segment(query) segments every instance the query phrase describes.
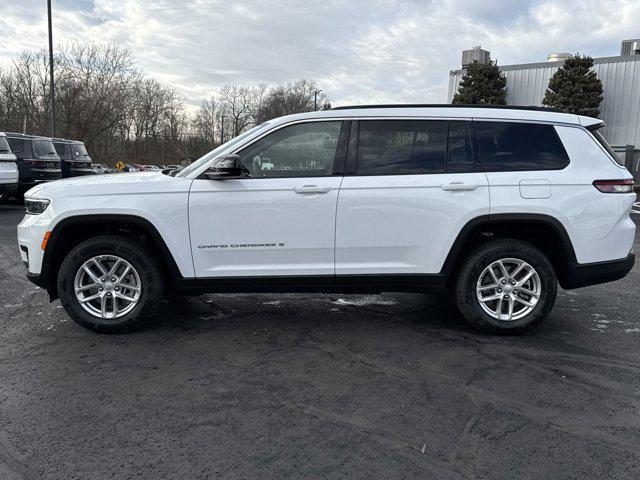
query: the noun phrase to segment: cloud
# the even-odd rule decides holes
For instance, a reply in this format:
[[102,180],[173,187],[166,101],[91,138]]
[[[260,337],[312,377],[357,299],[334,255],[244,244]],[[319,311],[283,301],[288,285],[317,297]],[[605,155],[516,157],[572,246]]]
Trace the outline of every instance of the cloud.
[[[558,51],[579,52],[599,56],[616,55],[622,38],[637,36],[637,20],[640,16],[640,3],[633,0],[584,1],[500,0],[481,2],[470,0],[423,1],[415,0],[283,0],[279,1],[251,0],[236,2],[217,0],[197,0],[190,2],[131,0],[54,0],[54,39],[59,44],[76,39],[118,43],[133,51],[143,71],[182,92],[189,103],[195,105],[227,83],[270,84],[305,78],[317,80],[334,104],[386,102],[411,102],[434,103],[445,101],[449,70],[459,68],[461,50],[479,44],[491,51],[501,64],[544,61],[548,53]],[[0,62],[8,62],[22,50],[47,47],[46,6],[39,0],[5,0],[0,21],[3,40],[0,44]]]

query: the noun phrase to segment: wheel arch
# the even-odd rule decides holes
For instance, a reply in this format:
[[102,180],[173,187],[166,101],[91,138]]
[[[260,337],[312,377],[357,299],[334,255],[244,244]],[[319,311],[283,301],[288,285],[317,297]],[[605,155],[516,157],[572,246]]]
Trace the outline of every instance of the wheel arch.
[[166,279],[170,282],[182,276],[173,255],[155,226],[148,220],[139,216],[127,214],[89,214],[67,217],[56,224],[49,237],[43,258],[40,276],[43,286],[47,291],[52,301],[58,298],[56,279],[58,271],[65,257],[76,245],[90,238],[105,234],[113,234],[126,236],[141,237],[157,256]]
[[441,269],[441,273],[447,277],[447,286],[451,286],[455,279],[465,258],[473,251],[476,246],[495,238],[510,238],[523,240],[533,245],[548,256],[553,266],[562,287],[567,283],[569,265],[577,262],[574,248],[567,230],[559,220],[549,215],[529,213],[513,214],[490,214],[475,218],[469,221],[461,230],[453,243]]

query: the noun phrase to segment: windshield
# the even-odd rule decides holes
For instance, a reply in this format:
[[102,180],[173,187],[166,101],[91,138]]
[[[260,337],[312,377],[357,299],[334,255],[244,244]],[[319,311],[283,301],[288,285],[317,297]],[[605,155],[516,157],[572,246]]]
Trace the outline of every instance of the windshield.
[[56,155],[56,151],[53,144],[51,140],[34,140],[35,152],[39,155],[45,156],[50,155]]
[[11,153],[11,148],[10,150],[9,144],[5,136],[0,136],[0,154]]
[[81,156],[88,155],[87,151],[84,144],[78,143],[80,144],[72,144],[71,147],[74,154],[74,156]]
[[265,128],[270,123],[266,122],[250,129],[218,147],[212,151],[206,154],[199,159],[195,161],[175,175],[178,177],[183,177],[187,176],[192,172],[196,170],[203,165],[220,154],[220,153],[237,144],[254,133]]

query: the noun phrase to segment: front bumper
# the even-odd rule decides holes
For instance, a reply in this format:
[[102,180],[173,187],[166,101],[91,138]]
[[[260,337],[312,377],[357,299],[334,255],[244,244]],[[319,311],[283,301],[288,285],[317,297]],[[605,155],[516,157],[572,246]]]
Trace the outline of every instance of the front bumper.
[[0,183],[0,193],[13,193],[17,191],[18,184],[16,179],[16,181],[12,183]]
[[633,268],[635,261],[635,256],[634,252],[630,252],[626,258],[608,261],[584,264],[580,264],[576,262],[569,263],[568,267],[561,286],[566,290],[615,281],[625,277]]

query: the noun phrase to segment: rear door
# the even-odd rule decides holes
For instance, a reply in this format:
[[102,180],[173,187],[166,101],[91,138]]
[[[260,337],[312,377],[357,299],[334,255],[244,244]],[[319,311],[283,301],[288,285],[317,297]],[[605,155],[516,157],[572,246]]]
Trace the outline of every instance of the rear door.
[[440,272],[446,257],[461,228],[471,219],[489,213],[489,194],[487,178],[484,173],[479,172],[474,158],[469,122],[465,120],[372,120],[354,122],[349,151],[348,170],[340,189],[336,225],[336,275],[357,275],[434,274]]
[[316,275],[333,277],[336,204],[344,166],[349,123],[338,120],[328,120],[291,124],[268,133],[239,152],[247,177],[238,179],[214,180],[199,178],[192,183],[189,204],[190,231],[194,264],[197,277],[303,276]]

